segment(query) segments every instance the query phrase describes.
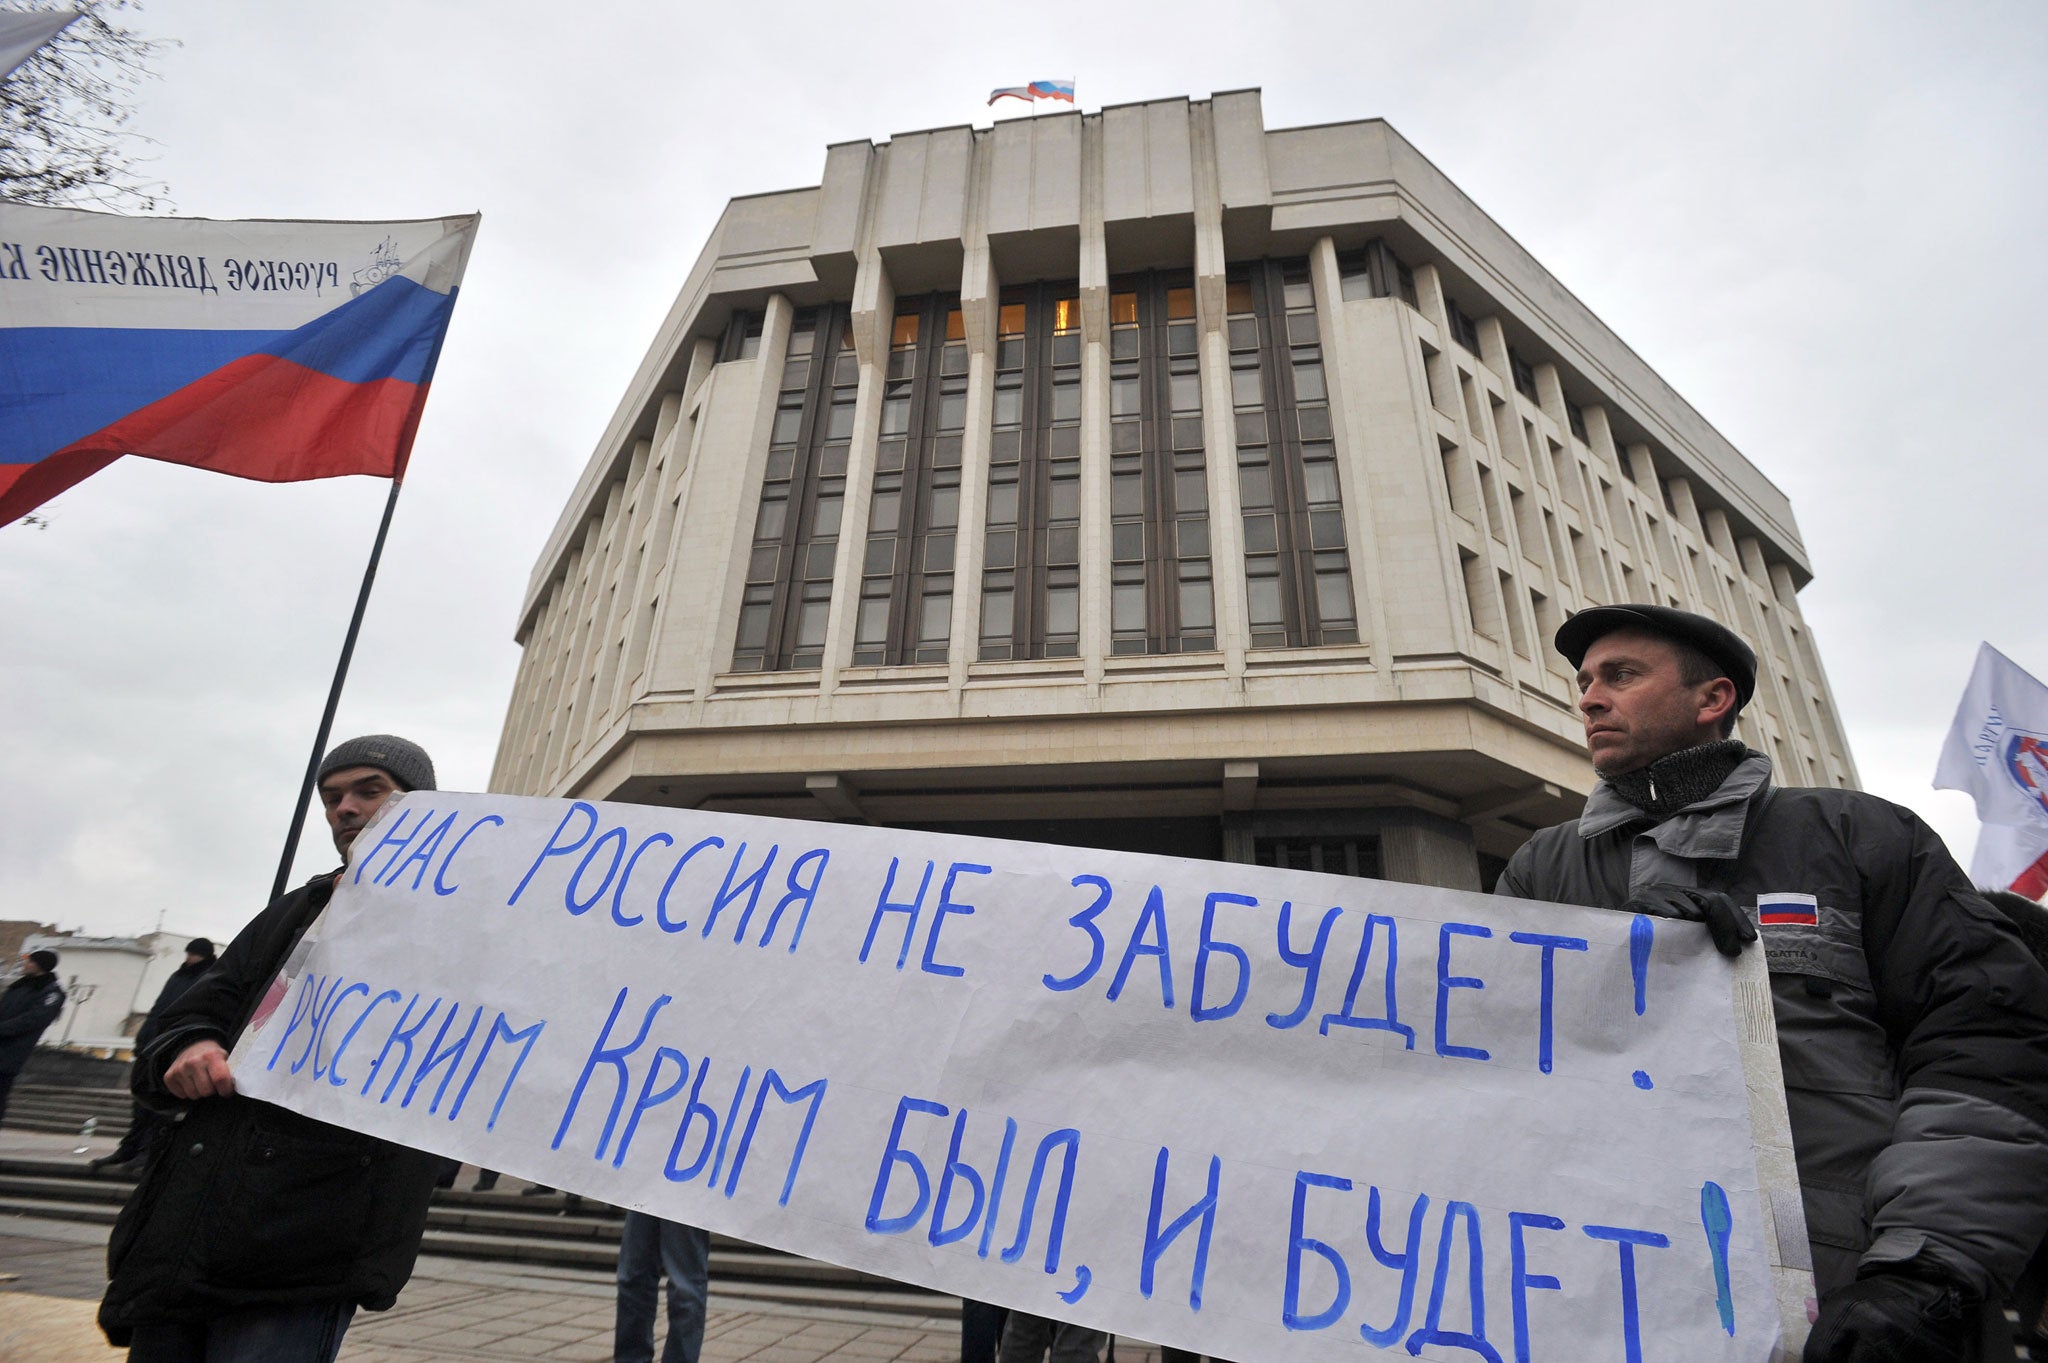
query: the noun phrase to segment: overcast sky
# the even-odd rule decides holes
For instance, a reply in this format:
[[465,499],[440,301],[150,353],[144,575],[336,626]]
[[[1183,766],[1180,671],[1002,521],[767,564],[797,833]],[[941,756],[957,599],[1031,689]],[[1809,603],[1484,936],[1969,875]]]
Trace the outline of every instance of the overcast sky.
[[[2048,306],[2040,231],[2048,212],[2048,6],[2013,4],[1217,4],[972,6],[425,3],[153,0],[134,25],[171,40],[136,115],[178,213],[215,217],[396,219],[480,210],[484,216],[335,733],[399,730],[429,746],[447,789],[485,786],[517,661],[514,619],[535,556],[722,205],[730,196],[817,183],[827,143],[968,122],[986,125],[989,88],[1072,75],[1084,107],[1261,85],[1268,128],[1384,116],[1536,255],[1791,497],[1817,577],[1803,596],[1866,788],[1920,810],[1966,862],[1977,828],[1966,796],[1929,789],[1937,752],[1981,639],[2048,677],[2048,616],[2040,587],[2048,396],[2036,333]],[[386,484],[360,479],[272,487],[131,458],[50,503],[48,528],[0,527],[0,914],[104,932],[233,932],[263,903]],[[333,862],[316,817],[295,875]]]

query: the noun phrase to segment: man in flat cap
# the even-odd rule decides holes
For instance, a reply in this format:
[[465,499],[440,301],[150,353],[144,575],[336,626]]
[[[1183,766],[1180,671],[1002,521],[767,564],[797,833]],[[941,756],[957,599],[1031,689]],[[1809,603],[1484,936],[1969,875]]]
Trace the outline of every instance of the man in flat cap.
[[40,1035],[61,1014],[66,994],[55,973],[59,958],[56,952],[45,949],[25,954],[21,959],[21,975],[0,992],[0,1117],[4,1117],[8,1096],[15,1079],[32,1055]]
[[1706,617],[1650,604],[1589,608],[1560,627],[1555,647],[1574,666],[1597,785],[1576,822],[1541,831],[1510,860],[1496,893],[1701,921],[1730,957],[1761,937],[1771,977],[1790,1116],[1821,1305],[1804,1357],[1811,1363],[1973,1360],[2004,1325],[1996,1309],[2048,1229],[2048,974],[1976,891],[1931,830],[1908,810],[1854,790],[1773,787],[1769,759],[1731,738],[1737,714],[1754,693],[1755,655],[1737,635]]
[[[356,1308],[387,1309],[410,1277],[441,1158],[332,1126],[237,1094],[226,1057],[269,985],[326,904],[341,871],[322,874],[267,906],[162,1016],[155,1039],[137,1055],[130,1084],[139,1100],[175,1115],[176,1123],[117,1220],[108,1244],[110,1281],[98,1317],[109,1339],[138,1363],[331,1363]],[[316,787],[336,846],[345,861],[357,836],[388,800],[405,791],[436,789],[432,761],[418,745],[390,735],[370,735],[337,745],[317,768]]]

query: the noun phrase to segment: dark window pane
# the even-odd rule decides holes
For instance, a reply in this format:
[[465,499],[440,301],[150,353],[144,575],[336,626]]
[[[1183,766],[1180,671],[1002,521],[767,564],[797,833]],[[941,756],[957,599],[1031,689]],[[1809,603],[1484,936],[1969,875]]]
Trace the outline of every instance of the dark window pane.
[[934,467],[941,468],[957,467],[961,461],[963,438],[958,435],[940,435],[932,443],[932,460]]
[[[1055,335],[1052,347],[1052,362],[1056,365],[1064,367],[1079,365],[1080,360],[1081,346],[1081,338],[1077,331],[1072,333]],[[1076,325],[1078,325],[1078,309],[1076,309]]]
[[806,551],[804,578],[812,581],[823,580],[829,582],[833,576],[836,557],[836,540],[825,540],[812,543]]
[[1046,600],[1046,627],[1048,635],[1071,635],[1078,632],[1078,589],[1073,587],[1056,587],[1047,589]]
[[1141,582],[1136,584],[1117,585],[1112,588],[1112,630],[1119,633],[1141,632],[1146,628],[1145,586]]
[[788,481],[792,476],[794,460],[794,450],[770,450],[767,457],[764,481],[771,482]]
[[776,546],[763,546],[753,550],[750,556],[747,578],[748,582],[772,582],[775,577],[779,552]]
[[1236,443],[1241,446],[1250,445],[1265,445],[1267,441],[1267,425],[1264,411],[1239,412],[1235,417]]
[[770,440],[771,445],[792,445],[797,439],[801,429],[802,413],[801,408],[785,408],[777,411],[774,419]]
[[843,500],[840,496],[819,497],[815,504],[811,534],[815,536],[835,536],[839,530]]
[[1111,359],[1116,360],[1125,360],[1134,359],[1140,355],[1140,339],[1138,331],[1134,328],[1119,328],[1111,334]]
[[952,528],[958,524],[959,490],[957,486],[933,487],[930,494],[928,526],[933,529]]
[[766,645],[770,609],[769,605],[751,605],[743,608],[740,614],[736,646],[743,650],[760,650]]
[[1018,486],[1013,482],[993,483],[989,490],[989,505],[987,519],[989,526],[1016,524],[1018,509]]
[[943,430],[958,430],[964,426],[966,409],[966,394],[943,394],[940,399],[939,418],[939,428]]
[[1112,379],[1110,395],[1110,412],[1113,417],[1137,415],[1141,412],[1141,385],[1138,377]]
[[910,400],[907,395],[902,397],[890,397],[884,401],[881,422],[881,434],[886,435],[899,435],[908,431],[910,412]]
[[839,442],[849,440],[853,430],[855,404],[851,401],[834,403],[830,409],[825,436],[826,441]]
[[1007,568],[1015,565],[1015,531],[990,532],[985,543],[985,564],[991,568]]
[[894,561],[895,539],[886,535],[868,540],[863,565],[863,572],[869,574],[886,574],[893,571]]
[[1259,369],[1254,367],[1232,369],[1232,383],[1233,405],[1239,407],[1256,407],[1263,403],[1263,387]]
[[1016,431],[997,431],[991,438],[991,461],[996,464],[1015,463],[1020,458],[1021,446],[1021,433]]
[[758,540],[780,539],[785,527],[787,503],[782,499],[765,500],[760,504],[754,538]]
[[1203,446],[1203,429],[1201,417],[1178,417],[1172,421],[1172,435],[1174,447],[1178,450],[1200,450]]
[[922,600],[920,631],[920,641],[927,643],[947,641],[950,633],[950,620],[952,599],[950,594],[936,595],[927,593]]
[[1202,410],[1199,374],[1173,374],[1170,380],[1172,410],[1176,412],[1189,412]]
[[1112,559],[1118,562],[1136,562],[1144,559],[1144,523],[1137,521],[1116,523],[1112,527]]
[[1330,414],[1328,407],[1304,407],[1299,410],[1299,434],[1304,441],[1330,439],[1332,433]]
[[1316,345],[1319,340],[1316,316],[1312,312],[1290,315],[1287,321],[1287,332],[1288,340],[1291,345]]
[[1240,468],[1241,504],[1246,508],[1265,508],[1273,505],[1272,481],[1269,468],[1262,466],[1245,466]]
[[1284,280],[1284,306],[1291,311],[1297,309],[1311,309],[1315,306],[1312,285],[1305,275],[1296,275],[1290,270],[1290,276]]
[[1324,401],[1327,396],[1322,365],[1317,363],[1296,364],[1293,369],[1296,397],[1297,401],[1304,402]]
[[1049,521],[1077,520],[1080,514],[1080,480],[1076,478],[1055,478],[1051,485],[1048,510]]
[[925,541],[924,572],[950,572],[953,566],[956,536],[949,534],[931,536]]
[[860,601],[857,622],[857,642],[864,644],[879,643],[886,639],[890,611],[888,598],[879,598]]
[[1352,598],[1348,572],[1319,572],[1316,577],[1317,602],[1319,615],[1324,622],[1349,622],[1352,618]]
[[1133,418],[1113,423],[1111,428],[1112,440],[1111,444],[1112,454],[1138,453],[1142,447],[1142,431],[1140,423]]
[[1238,318],[1232,317],[1227,324],[1229,348],[1234,352],[1251,351],[1257,349],[1259,333],[1256,319],[1248,317]]
[[1056,460],[1072,459],[1079,457],[1080,431],[1079,426],[1064,426],[1052,429],[1049,433],[1048,456]]
[[900,471],[904,466],[906,451],[906,442],[899,440],[883,440],[878,446],[877,465],[879,470],[887,472]]
[[1285,624],[1280,584],[1276,577],[1250,577],[1247,584],[1250,621],[1255,626],[1277,626]]
[[1179,585],[1179,607],[1180,623],[1183,630],[1208,630],[1213,628],[1213,599],[1210,582],[1206,580],[1182,581]]
[[983,638],[1008,638],[1013,632],[1013,592],[1007,587],[998,591],[986,591],[983,596],[981,634]]
[[1304,464],[1305,496],[1310,505],[1337,503],[1340,499],[1337,471],[1333,461],[1319,460]]
[[1310,518],[1312,546],[1316,548],[1342,548],[1344,543],[1343,519],[1341,510],[1312,511]]
[[876,492],[871,503],[870,530],[879,533],[894,533],[899,524],[900,492]]
[[1248,553],[1273,552],[1277,547],[1277,534],[1275,518],[1270,515],[1256,515],[1244,517],[1245,548]]
[[1054,527],[1047,532],[1047,563],[1055,565],[1070,565],[1078,562],[1078,529],[1074,527]]
[[[1015,370],[1023,368],[1025,352],[1025,343],[1020,339],[1004,339],[999,342],[997,350],[997,365],[1000,370]],[[1010,310],[1006,307],[1003,311],[1007,314]]]
[[1052,421],[1078,421],[1081,413],[1081,397],[1078,379],[1073,382],[1055,382],[1052,398]]
[[1144,515],[1143,481],[1141,474],[1118,474],[1112,480],[1112,515],[1119,517]]
[[1206,519],[1188,519],[1177,522],[1177,555],[1183,559],[1193,559],[1206,558],[1210,552],[1209,543],[1208,523]]
[[819,648],[823,645],[829,613],[829,601],[807,601],[802,604],[798,622],[797,644],[799,648]]
[[1207,504],[1206,474],[1200,471],[1188,472],[1180,472],[1175,475],[1175,494],[1176,510],[1183,512],[1205,511]]

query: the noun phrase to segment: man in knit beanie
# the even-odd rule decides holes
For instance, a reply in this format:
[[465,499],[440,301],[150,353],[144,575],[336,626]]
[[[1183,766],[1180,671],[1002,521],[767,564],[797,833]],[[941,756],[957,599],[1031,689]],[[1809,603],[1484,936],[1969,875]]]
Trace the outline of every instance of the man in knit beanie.
[[[412,1272],[441,1159],[239,1096],[226,1057],[277,971],[328,902],[340,870],[325,873],[268,905],[160,1017],[155,1038],[138,1053],[130,1081],[138,1101],[179,1117],[121,1214],[109,1242],[109,1285],[98,1318],[110,1341],[149,1359],[262,1359],[285,1363],[331,1363],[356,1309],[388,1309]],[[433,761],[415,742],[379,733],[339,743],[317,767],[316,787],[337,850],[345,861],[357,837],[388,801],[408,791],[436,789]]]

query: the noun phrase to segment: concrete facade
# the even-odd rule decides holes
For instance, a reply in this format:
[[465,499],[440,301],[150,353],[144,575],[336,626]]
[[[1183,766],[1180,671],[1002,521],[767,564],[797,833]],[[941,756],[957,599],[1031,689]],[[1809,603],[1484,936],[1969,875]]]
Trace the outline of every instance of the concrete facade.
[[[1757,647],[1761,676],[1737,735],[1772,757],[1786,783],[1853,786],[1856,775],[1797,595],[1811,573],[1788,499],[1575,298],[1383,120],[1269,131],[1253,90],[833,145],[818,186],[733,199],[692,271],[536,563],[516,633],[524,651],[493,775],[493,790],[958,829],[1249,860],[1367,857],[1332,868],[1477,889],[1532,830],[1573,816],[1592,784],[1569,678],[1547,639],[1568,613],[1599,602],[1653,599],[1722,618]],[[1126,649],[1113,551],[1117,331],[1135,277],[1191,288],[1201,425],[1195,488],[1213,580],[1213,631],[1174,651]],[[1072,656],[988,657],[989,531],[1009,297],[1035,281],[1058,281],[1079,305],[1078,633]],[[1288,262],[1287,317],[1275,283],[1257,326],[1297,346],[1290,404],[1323,387],[1342,519],[1317,519],[1315,572],[1346,574],[1354,620],[1319,643],[1269,647],[1248,565],[1244,399],[1234,387],[1250,262]],[[857,665],[864,525],[873,529],[898,315],[934,295],[965,353],[956,535],[923,544],[929,660]],[[817,665],[734,667],[768,475],[785,372],[801,362],[792,335],[842,305],[854,399],[843,441],[843,533],[812,539]]]

